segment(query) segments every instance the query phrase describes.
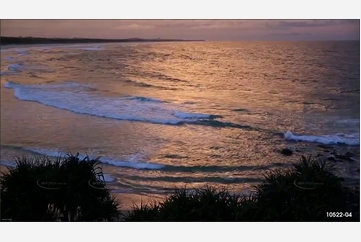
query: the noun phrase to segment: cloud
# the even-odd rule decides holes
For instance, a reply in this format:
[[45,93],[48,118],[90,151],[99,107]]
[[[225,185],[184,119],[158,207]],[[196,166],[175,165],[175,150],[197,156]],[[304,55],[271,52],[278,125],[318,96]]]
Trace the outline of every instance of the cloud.
[[315,34],[309,33],[301,33],[295,32],[287,33],[277,32],[279,33],[275,32],[277,33],[272,33],[267,36],[301,36],[299,35],[311,36]]
[[324,27],[333,26],[344,25],[348,25],[353,24],[351,25],[359,24],[359,20],[286,20],[282,21],[279,21],[267,23],[266,26],[270,28],[279,29],[303,28],[311,28]]
[[133,23],[135,24],[125,25],[120,25],[114,28],[114,29],[123,30],[137,30],[154,29],[155,27],[156,26],[148,25],[144,25]]
[[220,29],[229,28],[230,26],[218,24],[212,24],[211,25],[207,25],[193,26],[189,28],[191,29]]
[[218,40],[266,40],[268,36],[282,38],[288,36],[293,36],[302,39],[309,38],[317,39],[317,38],[334,40],[341,39],[359,39],[360,30],[359,32],[360,20],[1,20],[1,34],[4,36],[25,36],[60,37],[115,38],[130,38],[134,37],[145,38],[178,38],[195,39]]
[[278,22],[277,27],[286,28],[291,28],[316,27],[333,25],[336,24],[331,21],[333,20],[329,20],[323,21],[324,20],[318,21],[314,20],[310,20],[308,21],[282,21]]

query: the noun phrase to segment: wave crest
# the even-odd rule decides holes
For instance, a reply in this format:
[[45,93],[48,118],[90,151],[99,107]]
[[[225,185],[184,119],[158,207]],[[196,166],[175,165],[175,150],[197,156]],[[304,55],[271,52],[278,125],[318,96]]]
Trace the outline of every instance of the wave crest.
[[321,136],[305,135],[296,135],[291,132],[292,131],[286,131],[288,132],[284,133],[284,137],[286,140],[290,140],[301,141],[318,143],[329,144],[336,144],[334,145],[341,144],[355,146],[360,144],[360,138],[359,134],[346,134],[326,135]]

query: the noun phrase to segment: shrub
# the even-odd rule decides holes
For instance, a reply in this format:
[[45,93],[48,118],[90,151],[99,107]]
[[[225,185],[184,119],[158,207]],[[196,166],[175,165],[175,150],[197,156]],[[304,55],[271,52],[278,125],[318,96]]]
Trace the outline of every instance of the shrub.
[[[263,180],[255,188],[255,193],[247,197],[233,194],[224,188],[220,189],[210,186],[200,189],[187,190],[186,188],[177,189],[161,201],[139,206],[135,205],[131,211],[123,215],[124,221],[360,221],[360,214],[359,193],[343,186],[342,180],[332,173],[333,167],[327,162],[310,157],[304,157],[291,169],[280,169],[266,173]],[[55,161],[45,157],[32,159],[25,157],[16,159],[16,167],[2,173],[1,182],[1,217],[15,221],[119,221],[121,215],[117,207],[119,203],[110,195],[110,191],[106,187],[102,171],[99,165],[99,159],[92,160],[87,157],[82,160],[77,156],[70,155],[66,157],[59,157]],[[343,218],[327,217],[325,212],[351,212],[352,216]]]
[[7,172],[2,172],[1,183],[1,217],[15,221],[117,221],[119,217],[120,213],[117,208],[119,204],[110,194],[110,192],[106,187],[102,171],[99,165],[99,159],[90,159],[86,157],[83,159],[79,159],[78,155],[70,155],[66,157],[58,157],[55,161],[45,157],[27,158],[29,157],[16,158],[16,167],[9,167]]
[[125,216],[125,221],[231,221],[238,218],[239,210],[240,196],[231,194],[225,189],[218,190],[209,186],[203,189],[188,190],[185,188],[181,189],[177,189],[169,196],[159,203],[153,203],[150,205],[135,206],[132,211]]
[[159,221],[159,213],[160,205],[155,202],[149,204],[145,204],[141,203],[140,206],[139,206],[135,204],[133,205],[133,209],[129,212],[123,215],[124,222],[125,221],[129,221],[127,222],[136,221],[141,221],[154,222]]
[[[342,178],[339,178],[332,173],[333,166],[324,161],[310,157],[301,157],[300,162],[294,165],[294,169],[286,170],[279,170],[266,174],[264,180],[257,186],[255,195],[257,199],[258,211],[249,219],[257,221],[334,221],[343,220],[348,221],[355,220],[359,220],[359,195],[356,194],[342,184]],[[325,212],[352,212],[353,217],[343,218],[328,218]]]
[[[125,221],[360,221],[359,193],[355,193],[342,185],[342,179],[331,173],[333,167],[325,161],[318,160],[310,156],[301,158],[300,162],[294,165],[293,169],[280,169],[266,173],[261,183],[255,186],[255,194],[248,196],[241,196],[232,194],[225,189],[218,189],[210,187],[190,191],[184,188],[176,190],[161,202],[148,205],[135,206],[132,211],[125,215]],[[352,212],[352,217],[343,218],[327,217],[325,212]]]

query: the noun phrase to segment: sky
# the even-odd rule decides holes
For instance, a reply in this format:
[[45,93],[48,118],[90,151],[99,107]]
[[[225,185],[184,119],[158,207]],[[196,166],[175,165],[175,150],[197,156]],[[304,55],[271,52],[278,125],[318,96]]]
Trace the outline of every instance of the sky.
[[199,39],[213,41],[241,41],[264,40],[352,40],[360,40],[360,20],[1,20],[1,36],[12,36],[53,37],[75,38],[73,37],[92,38],[162,38],[185,39]]

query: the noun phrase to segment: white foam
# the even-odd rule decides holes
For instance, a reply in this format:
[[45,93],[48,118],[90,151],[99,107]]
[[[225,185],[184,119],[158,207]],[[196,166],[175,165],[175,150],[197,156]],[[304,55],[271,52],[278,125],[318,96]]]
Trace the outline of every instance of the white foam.
[[208,114],[191,113],[187,113],[179,111],[175,111],[174,113],[174,117],[175,116],[182,119],[208,119],[212,116]]
[[104,97],[94,94],[94,92],[89,92],[89,85],[84,85],[72,82],[57,84],[31,85],[24,85],[11,82],[8,82],[3,85],[9,88],[14,88],[14,94],[16,98],[26,101],[35,101],[45,105],[71,111],[76,113],[85,114],[114,119],[123,120],[148,122],[162,124],[178,124],[195,122],[200,119],[210,118],[211,116],[207,114],[192,113],[188,113],[176,110],[176,106],[161,100],[152,98],[135,96],[136,97],[121,97],[117,98],[111,97]]
[[104,181],[107,182],[112,182],[116,180],[116,179],[109,174],[103,174],[104,176]]
[[18,84],[15,83],[10,81],[7,81],[4,83],[4,87],[7,88],[16,88]]
[[33,48],[34,50],[39,51],[49,50],[58,46],[54,44],[51,46],[47,46],[37,47]]
[[29,53],[27,52],[21,52],[23,53],[19,53],[18,56],[29,56]]
[[6,53],[13,52],[13,54],[17,54],[16,53],[20,56],[22,56],[29,55],[28,50],[29,52],[29,47],[25,47],[27,48],[5,48],[7,49],[1,48],[1,53]]
[[15,64],[11,64],[8,66],[8,70],[12,72],[17,72],[15,73],[21,72],[25,70],[30,71],[37,71],[50,72],[54,71],[49,68],[44,66],[26,66],[23,64],[17,63]]
[[[119,167],[127,167],[137,169],[152,169],[156,170],[164,168],[165,166],[161,164],[152,163],[136,160],[132,158],[126,161],[119,160],[105,157],[101,157],[100,160],[101,163],[112,165]],[[41,155],[45,155],[51,157],[66,157],[69,152],[66,152],[59,150],[37,149],[33,148],[22,148],[24,149]],[[87,156],[79,154],[79,159],[83,159]],[[89,158],[97,158],[95,157],[91,157],[93,156],[89,155]],[[134,155],[130,157],[138,157],[138,155]]]
[[6,61],[14,61],[17,59],[13,57],[4,57],[6,58],[2,58]]
[[5,161],[0,161],[0,165],[8,167],[16,167],[16,163],[15,162]]
[[13,75],[13,73],[8,71],[3,71],[5,72],[0,72],[0,75],[3,76]]
[[286,131],[288,132],[284,133],[284,138],[288,140],[302,141],[318,143],[329,144],[338,144],[355,145],[359,145],[360,143],[360,138],[359,134],[351,134],[347,135],[347,134],[326,135],[321,136],[303,135],[296,135],[291,132],[292,131]]
[[29,48],[17,48],[13,51],[15,51],[21,54],[27,54],[29,50]]
[[124,99],[130,100],[134,100],[142,102],[154,102],[159,103],[166,102],[158,99],[157,99],[145,97],[135,96],[130,96],[132,97],[127,97]]
[[100,46],[81,45],[77,44],[72,44],[70,45],[61,45],[57,47],[60,47],[70,49],[88,50],[92,51],[96,51],[104,49],[104,47]]
[[147,162],[135,161],[122,161],[104,157],[103,158],[102,156],[100,161],[103,163],[120,167],[126,167],[138,169],[145,169],[156,170],[164,168],[165,166],[161,164],[151,163]]
[[99,46],[95,46],[93,47],[88,47],[80,48],[78,49],[85,50],[99,50],[103,49],[103,48]]
[[8,70],[17,72],[21,72],[23,68],[23,65],[21,64],[11,64],[8,66]]
[[360,119],[352,118],[354,119],[343,119],[336,121],[339,123],[353,125],[360,125]]

